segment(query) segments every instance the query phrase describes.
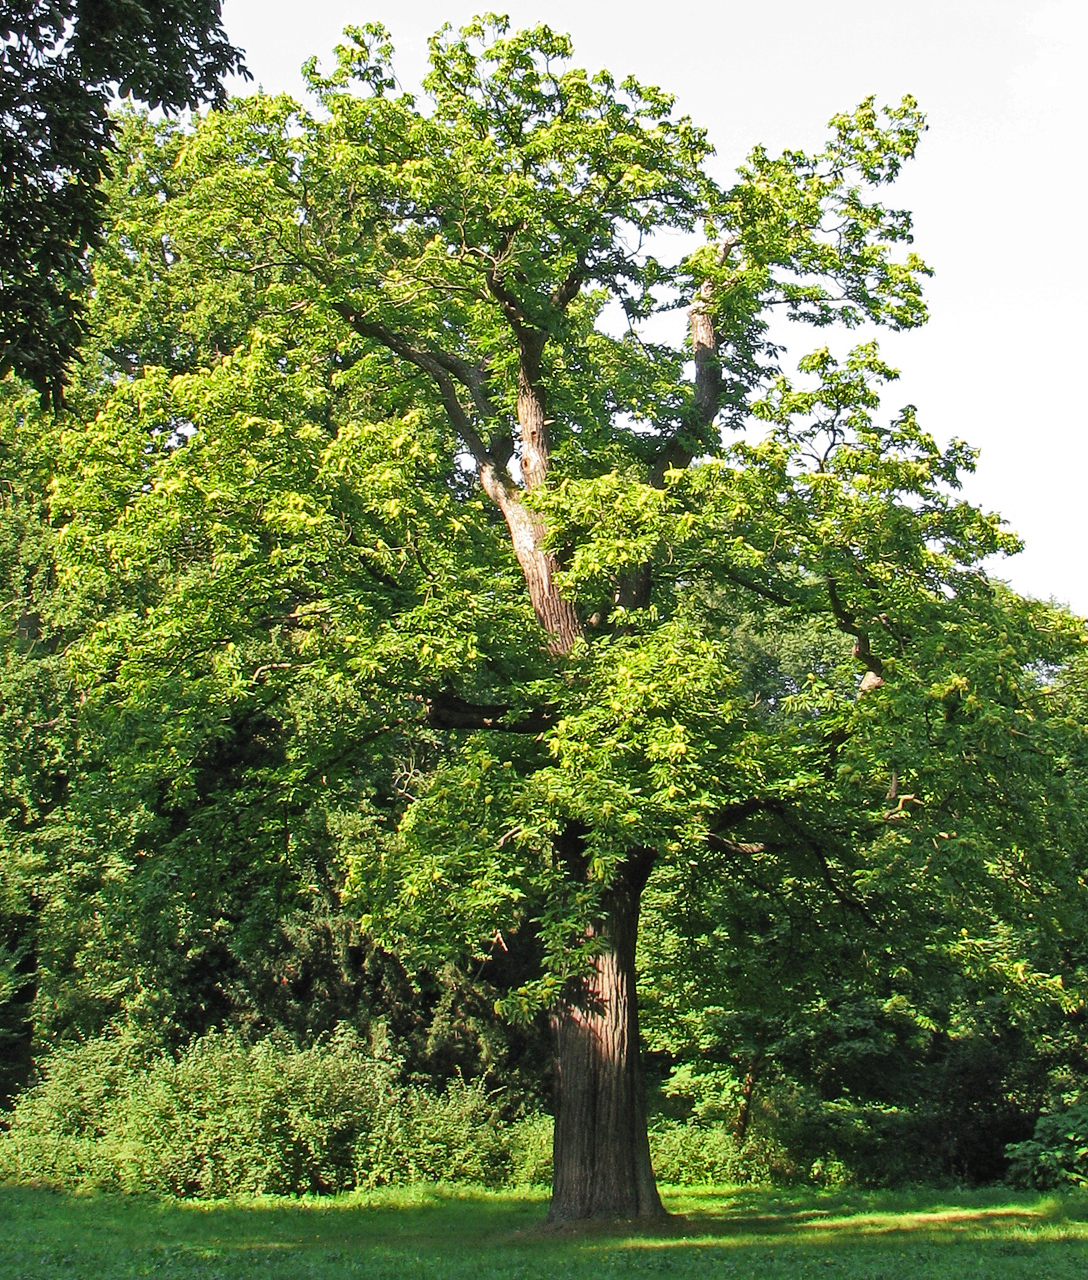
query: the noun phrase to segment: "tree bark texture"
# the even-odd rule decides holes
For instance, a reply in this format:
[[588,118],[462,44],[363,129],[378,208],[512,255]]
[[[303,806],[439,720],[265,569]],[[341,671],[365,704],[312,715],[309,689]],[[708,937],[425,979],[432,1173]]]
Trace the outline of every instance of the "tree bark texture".
[[573,605],[561,596],[556,582],[557,566],[554,556],[543,548],[546,532],[544,522],[520,501],[519,491],[492,467],[484,465],[480,473],[482,487],[503,514],[510,532],[513,549],[524,576],[534,611],[546,634],[549,652],[557,656],[568,653],[583,632]]
[[524,334],[519,341],[519,362],[517,396],[517,416],[522,445],[520,463],[526,490],[531,491],[546,480],[549,462],[549,441],[545,391],[541,382],[541,362],[545,344],[544,334]]
[[553,1016],[556,1044],[556,1106],[553,1187],[549,1221],[564,1221],[594,1218],[658,1218],[665,1215],[651,1164],[647,1132],[645,1092],[641,1066],[635,974],[635,948],[641,892],[652,864],[651,853],[630,859],[605,897],[603,918],[593,928],[601,947],[588,973],[570,985]]
[[697,300],[688,310],[689,328],[695,365],[695,381],[694,410],[696,421],[701,426],[713,423],[720,407],[722,378],[717,349],[717,338],[708,305],[712,291],[709,283],[704,283]]

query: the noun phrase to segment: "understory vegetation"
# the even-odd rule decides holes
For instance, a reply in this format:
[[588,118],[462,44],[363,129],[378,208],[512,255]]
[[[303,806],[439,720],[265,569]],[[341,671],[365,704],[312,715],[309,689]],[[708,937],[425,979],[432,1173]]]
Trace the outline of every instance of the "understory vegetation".
[[[552,1121],[545,1113],[514,1116],[478,1080],[468,1085],[458,1076],[442,1091],[399,1083],[398,1064],[345,1029],[303,1051],[281,1037],[247,1045],[234,1033],[212,1033],[196,1040],[176,1057],[151,1051],[131,1035],[108,1037],[56,1052],[48,1061],[46,1079],[21,1095],[0,1138],[0,1179],[72,1190],[92,1188],[205,1199],[245,1195],[321,1194],[424,1183],[461,1183],[478,1186],[545,1186],[551,1183]],[[775,1173],[796,1174],[784,1153],[764,1139],[739,1146],[725,1127],[667,1122],[653,1130],[652,1144],[658,1176],[670,1183],[698,1185],[768,1181]]]
[[193,1042],[179,1056],[147,1055],[129,1038],[103,1039],[53,1056],[46,1081],[20,1098],[6,1135],[0,1138],[0,1178],[71,1188],[90,1187],[208,1199],[243,1194],[323,1194],[392,1184],[446,1181],[492,1186],[540,1176],[501,1131],[496,1106],[479,1084],[452,1083],[443,1094],[397,1084],[396,1066],[374,1055],[352,1034],[340,1034],[305,1051],[270,1039],[248,1047],[236,1035],[212,1033]]
[[[74,1190],[98,1189],[203,1199],[256,1195],[325,1195],[380,1187],[446,1183],[490,1187],[547,1187],[552,1179],[552,1117],[487,1087],[479,1074],[469,1083],[458,1072],[440,1091],[432,1084],[406,1084],[404,1067],[382,1035],[372,1044],[345,1024],[301,1050],[281,1032],[248,1044],[238,1032],[207,1032],[173,1055],[130,1029],[57,1050],[43,1061],[41,1082],[21,1093],[0,1132],[0,1180]],[[677,1186],[751,1185],[886,1186],[924,1177],[937,1182],[949,1180],[948,1146],[955,1136],[935,1141],[933,1131],[952,1124],[953,1114],[819,1103],[773,1092],[740,1140],[725,1115],[704,1104],[685,1118],[667,1114],[669,1099],[662,1096],[650,1126],[651,1157],[659,1180]],[[1010,1148],[1013,1184],[1047,1189],[1087,1183],[1084,1107],[1040,1120],[1034,1139]],[[1000,1160],[999,1133],[967,1136],[966,1143],[988,1142],[988,1157]]]

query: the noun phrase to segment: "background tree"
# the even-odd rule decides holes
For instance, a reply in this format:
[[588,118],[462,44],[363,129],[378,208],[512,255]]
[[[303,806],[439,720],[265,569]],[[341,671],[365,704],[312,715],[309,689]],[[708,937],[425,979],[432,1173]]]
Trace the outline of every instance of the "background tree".
[[59,398],[84,330],[82,298],[87,276],[87,251],[99,242],[104,205],[100,182],[107,169],[114,130],[107,110],[114,91],[171,112],[225,100],[221,79],[232,72],[245,75],[241,51],[230,44],[222,25],[220,0],[192,0],[144,5],[125,0],[49,0],[10,0],[0,17],[0,375],[12,368],[45,396]]

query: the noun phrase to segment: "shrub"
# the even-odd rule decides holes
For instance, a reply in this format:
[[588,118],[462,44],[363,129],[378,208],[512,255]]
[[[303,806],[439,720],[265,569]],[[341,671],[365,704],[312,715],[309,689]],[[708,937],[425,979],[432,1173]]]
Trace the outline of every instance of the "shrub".
[[1010,1162],[1007,1178],[1012,1185],[1046,1190],[1070,1183],[1081,1186],[1088,1185],[1088,1101],[1082,1101],[1062,1111],[1043,1115],[1038,1119],[1032,1140],[1010,1144],[1005,1149]]
[[772,1137],[763,1133],[751,1134],[744,1143],[738,1144],[725,1124],[702,1124],[690,1121],[660,1120],[650,1130],[651,1157],[656,1174],[660,1182],[681,1185],[765,1184],[793,1180],[799,1172],[783,1147]]
[[839,1186],[852,1183],[868,1186],[896,1186],[919,1179],[939,1181],[948,1175],[941,1162],[945,1138],[934,1115],[921,1109],[913,1110],[846,1099],[824,1101],[807,1094],[787,1096],[771,1120],[783,1143],[806,1170],[809,1180],[823,1186]]
[[52,1054],[46,1076],[38,1085],[20,1094],[5,1133],[0,1133],[0,1179],[70,1185],[103,1180],[105,1150],[108,1146],[116,1112],[131,1083],[147,1065],[148,1053],[136,1036],[126,1034],[92,1040],[77,1047]]
[[381,1133],[373,1133],[361,1149],[364,1158],[357,1165],[357,1186],[428,1181],[451,1181],[498,1187],[509,1181],[511,1157],[496,1106],[479,1082],[468,1084],[456,1078],[441,1095],[419,1088],[399,1090],[385,1113],[386,1127]]
[[551,1116],[537,1113],[527,1116],[510,1125],[508,1140],[511,1162],[510,1179],[513,1185],[524,1187],[551,1185],[553,1176],[553,1143],[554,1122]]
[[[195,1040],[177,1056],[151,1049],[128,1031],[57,1051],[42,1064],[42,1080],[20,1095],[0,1137],[0,1179],[68,1188],[92,1187],[184,1197],[211,1198],[248,1194],[321,1194],[380,1186],[442,1181],[484,1185],[545,1186],[552,1178],[552,1119],[537,1113],[503,1124],[495,1099],[479,1084],[456,1078],[442,1093],[400,1082],[400,1064],[343,1027],[305,1051],[275,1037],[251,1045],[235,1033],[213,1033]],[[660,1181],[677,1185],[781,1183],[807,1176],[823,1185],[839,1185],[879,1155],[887,1167],[910,1134],[900,1115],[875,1115],[825,1105],[818,1111],[793,1108],[790,1126],[768,1109],[742,1145],[736,1142],[727,1123],[710,1115],[656,1120],[650,1132],[651,1158]]]
[[0,1134],[0,1178],[66,1187],[91,1186],[201,1198],[248,1194],[297,1194],[427,1180],[461,1181],[495,1185],[508,1180],[511,1162],[493,1103],[481,1086],[457,1081],[441,1096],[397,1084],[397,1065],[371,1052],[353,1032],[343,1029],[306,1051],[272,1039],[251,1046],[232,1033],[213,1033],[196,1040],[176,1059],[163,1053],[150,1059],[126,1036],[107,1037],[56,1052],[45,1065],[41,1082],[18,1098],[6,1133]]

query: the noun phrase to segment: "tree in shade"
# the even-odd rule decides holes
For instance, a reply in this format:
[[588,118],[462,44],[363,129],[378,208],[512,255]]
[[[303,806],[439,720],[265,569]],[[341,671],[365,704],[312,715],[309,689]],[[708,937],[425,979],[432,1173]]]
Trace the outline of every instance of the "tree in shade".
[[0,16],[0,375],[12,369],[47,398],[61,399],[68,366],[76,355],[84,329],[82,295],[86,285],[86,251],[99,241],[103,211],[100,181],[106,171],[114,132],[107,107],[116,92],[171,112],[224,101],[222,78],[231,72],[245,74],[241,51],[230,43],[222,26],[220,0],[37,0],[9,0]]

